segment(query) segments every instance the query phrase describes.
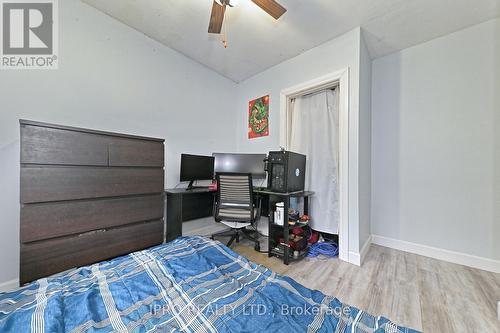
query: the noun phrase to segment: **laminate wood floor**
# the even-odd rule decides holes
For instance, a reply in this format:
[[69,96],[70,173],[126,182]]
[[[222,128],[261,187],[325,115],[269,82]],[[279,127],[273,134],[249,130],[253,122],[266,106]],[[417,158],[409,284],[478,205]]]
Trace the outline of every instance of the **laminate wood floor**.
[[[278,258],[269,258],[264,254],[254,251],[252,244],[243,242],[233,246],[233,250],[253,261],[267,267],[280,274],[289,276],[308,288],[320,290],[325,294],[335,296],[343,302],[357,307],[375,315],[382,315],[399,324],[430,333],[446,333],[450,332],[467,333],[500,332],[500,321],[497,317],[497,303],[500,299],[500,275],[379,246],[372,245],[362,266],[358,267],[336,259],[307,258],[286,266]],[[220,224],[216,224],[208,219],[192,223],[189,227],[184,227],[184,234],[194,234],[208,235],[221,229]]]

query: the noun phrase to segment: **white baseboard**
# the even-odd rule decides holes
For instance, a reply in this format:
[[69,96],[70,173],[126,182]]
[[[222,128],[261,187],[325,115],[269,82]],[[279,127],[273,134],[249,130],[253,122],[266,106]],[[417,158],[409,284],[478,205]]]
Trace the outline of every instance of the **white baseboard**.
[[372,243],[372,235],[370,235],[361,249],[360,254],[360,264],[363,264],[364,261]]
[[362,247],[360,252],[349,251],[349,263],[359,266],[361,266],[367,254],[369,249],[372,242],[372,236],[370,235]]
[[354,265],[359,266],[361,265],[360,253],[352,251],[349,251],[348,256],[348,262]]
[[375,244],[403,251],[437,259],[449,262],[496,273],[500,273],[500,260],[495,260],[454,251],[429,246],[405,241],[386,237],[377,235],[372,235],[371,239],[373,244]]
[[19,288],[19,280],[17,279],[13,279],[15,280],[12,280],[0,283],[0,292],[6,292],[14,290],[18,288]]

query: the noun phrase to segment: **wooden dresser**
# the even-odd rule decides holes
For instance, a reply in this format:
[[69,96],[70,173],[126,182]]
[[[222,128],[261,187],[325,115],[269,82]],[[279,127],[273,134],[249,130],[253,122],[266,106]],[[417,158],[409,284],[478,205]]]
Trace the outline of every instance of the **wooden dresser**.
[[164,232],[164,140],[113,133],[21,120],[20,125],[21,144],[20,201],[21,205],[20,220],[20,284],[69,269],[107,259],[162,243]]

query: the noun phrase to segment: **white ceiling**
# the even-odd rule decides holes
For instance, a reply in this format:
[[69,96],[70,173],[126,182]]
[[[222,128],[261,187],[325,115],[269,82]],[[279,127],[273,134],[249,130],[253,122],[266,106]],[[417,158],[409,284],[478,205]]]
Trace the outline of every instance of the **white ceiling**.
[[242,81],[264,70],[353,29],[361,25],[372,58],[376,58],[435,38],[490,19],[500,16],[500,0],[278,0],[289,11],[277,22],[249,0],[240,0],[237,7],[228,9],[226,20],[229,47],[225,50],[218,37],[207,33],[212,0],[81,0],[167,46],[176,50],[236,82]]

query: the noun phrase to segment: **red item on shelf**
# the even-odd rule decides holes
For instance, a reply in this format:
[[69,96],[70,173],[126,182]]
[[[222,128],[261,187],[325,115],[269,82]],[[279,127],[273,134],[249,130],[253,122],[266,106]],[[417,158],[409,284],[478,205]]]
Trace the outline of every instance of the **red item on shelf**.
[[311,236],[308,241],[310,244],[314,244],[318,242],[319,238],[319,233],[315,231],[313,231],[311,235]]
[[304,250],[307,246],[307,240],[305,237],[301,236],[291,236],[294,238],[290,240],[289,244],[291,248],[295,250],[300,251]]

